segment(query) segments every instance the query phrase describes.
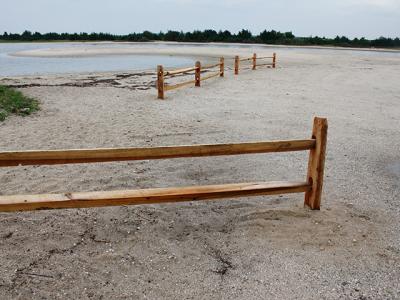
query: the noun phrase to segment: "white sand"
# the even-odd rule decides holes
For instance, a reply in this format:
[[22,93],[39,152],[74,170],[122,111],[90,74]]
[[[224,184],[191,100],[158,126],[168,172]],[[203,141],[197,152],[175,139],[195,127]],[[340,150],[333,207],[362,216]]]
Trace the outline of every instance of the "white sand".
[[226,55],[226,49],[221,48],[211,52],[207,49],[199,49],[199,47],[191,46],[181,47],[161,48],[157,48],[147,44],[140,47],[128,47],[129,44],[126,45],[122,44],[120,48],[112,47],[109,48],[105,47],[92,47],[94,46],[71,48],[56,48],[44,49],[26,50],[9,54],[13,56],[24,57],[79,57],[117,55],[175,55],[194,56],[192,55],[217,56]]
[[[400,183],[400,55],[353,54],[346,51],[316,51],[311,53],[294,49],[278,50],[278,69],[245,70],[237,77],[228,69],[225,78],[206,81],[201,89],[192,87],[169,92],[165,101],[156,100],[155,74],[98,74],[17,78],[0,81],[10,85],[38,85],[22,89],[26,94],[39,98],[43,107],[39,113],[25,118],[14,116],[0,124],[0,145],[3,150],[139,146],[233,142],[261,140],[306,138],[310,136],[313,115],[324,116],[329,120],[329,140],[324,193],[321,212],[312,212],[302,207],[303,195],[249,198],[223,201],[95,209],[50,211],[1,215],[0,298],[36,298],[70,298],[211,299],[400,299]],[[307,153],[208,158],[60,166],[6,168],[0,171],[1,194],[104,190],[288,179],[300,180],[305,178]],[[189,48],[168,50],[181,55],[214,56],[251,55],[249,49]],[[261,55],[270,54],[271,50],[256,50]]]

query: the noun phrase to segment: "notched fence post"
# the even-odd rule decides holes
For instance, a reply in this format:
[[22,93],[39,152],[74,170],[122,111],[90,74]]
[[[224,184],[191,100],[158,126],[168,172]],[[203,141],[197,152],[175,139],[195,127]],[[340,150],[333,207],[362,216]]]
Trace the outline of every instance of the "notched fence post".
[[234,70],[234,74],[237,75],[239,74],[239,56],[235,56]]
[[312,139],[315,139],[316,143],[315,148],[311,149],[310,152],[308,166],[307,182],[311,185],[311,189],[306,192],[304,204],[314,210],[319,210],[320,208],[321,199],[323,184],[323,180],[325,164],[325,160],[327,140],[327,136],[328,124],[327,119],[315,117],[314,122],[312,134]]
[[221,57],[220,60],[220,77],[224,77],[224,57]]
[[158,65],[157,70],[157,81],[158,95],[158,99],[164,99],[164,70],[162,65]]
[[200,87],[201,77],[201,65],[200,61],[197,61],[195,65],[195,85],[196,87]]

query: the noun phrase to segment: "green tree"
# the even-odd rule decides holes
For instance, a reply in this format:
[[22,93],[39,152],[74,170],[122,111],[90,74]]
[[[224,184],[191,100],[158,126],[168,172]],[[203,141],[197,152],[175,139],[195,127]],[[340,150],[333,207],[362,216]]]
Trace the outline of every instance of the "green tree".
[[253,37],[251,32],[249,30],[243,29],[242,30],[238,32],[237,36],[236,36],[238,41],[241,42],[249,42],[251,41]]

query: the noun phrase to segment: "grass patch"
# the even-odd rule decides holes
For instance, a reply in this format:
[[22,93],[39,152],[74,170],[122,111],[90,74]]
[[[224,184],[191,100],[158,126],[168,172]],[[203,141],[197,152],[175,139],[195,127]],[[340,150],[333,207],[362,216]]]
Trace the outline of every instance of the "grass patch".
[[24,116],[29,115],[35,111],[39,110],[39,102],[32,98],[25,96],[22,92],[15,90],[15,89],[0,85],[0,121],[5,121],[6,117],[13,113]]

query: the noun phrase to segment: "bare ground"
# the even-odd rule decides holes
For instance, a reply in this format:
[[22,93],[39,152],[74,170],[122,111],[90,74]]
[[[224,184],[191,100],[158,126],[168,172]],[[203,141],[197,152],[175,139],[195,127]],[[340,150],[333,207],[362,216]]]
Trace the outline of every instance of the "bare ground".
[[[250,299],[400,299],[400,210],[399,206],[400,176],[400,55],[383,56],[337,51],[308,53],[282,49],[278,51],[279,68],[244,72],[236,78],[228,70],[226,78],[207,81],[202,88],[187,88],[167,93],[167,101],[155,100],[154,73],[97,74],[32,78],[2,79],[0,83],[18,86],[27,94],[41,99],[42,111],[29,117],[12,117],[0,125],[0,147],[5,150],[28,149],[145,146],[307,138],[311,135],[312,116],[326,116],[329,122],[329,141],[322,211],[312,212],[304,208],[302,194],[178,204],[0,214],[0,299]],[[14,194],[124,189],[305,178],[307,153],[283,154],[78,165],[5,168],[0,171],[0,194]]]

